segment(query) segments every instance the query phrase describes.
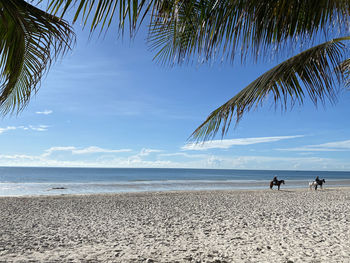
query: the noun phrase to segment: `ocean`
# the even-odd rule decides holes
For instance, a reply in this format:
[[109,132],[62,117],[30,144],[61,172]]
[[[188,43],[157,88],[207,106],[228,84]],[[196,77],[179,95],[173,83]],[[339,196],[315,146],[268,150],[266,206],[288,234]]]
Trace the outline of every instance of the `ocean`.
[[145,168],[57,168],[35,167],[0,167],[0,196],[19,196],[42,195],[110,193],[154,191],[202,190],[256,189],[269,189],[269,183],[275,175],[280,180],[285,180],[286,184],[281,186],[283,189],[308,187],[308,182],[314,180],[316,176],[326,180],[325,187],[350,186],[350,172],[330,171],[305,171],[249,170],[205,169],[177,169]]

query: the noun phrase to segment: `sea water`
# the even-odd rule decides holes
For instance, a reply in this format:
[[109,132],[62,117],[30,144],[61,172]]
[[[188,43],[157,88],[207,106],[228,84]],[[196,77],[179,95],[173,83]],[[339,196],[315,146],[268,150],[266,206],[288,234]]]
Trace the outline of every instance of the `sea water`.
[[328,171],[299,171],[257,170],[237,170],[215,169],[185,169],[131,168],[66,168],[22,167],[0,167],[0,196],[54,195],[61,194],[117,193],[124,192],[159,191],[196,190],[218,190],[241,189],[265,189],[269,188],[269,183],[275,175],[280,180],[284,179],[286,184],[281,186],[283,189],[294,188],[308,188],[308,181],[313,181],[316,176],[326,180],[325,187],[350,186],[350,172]]

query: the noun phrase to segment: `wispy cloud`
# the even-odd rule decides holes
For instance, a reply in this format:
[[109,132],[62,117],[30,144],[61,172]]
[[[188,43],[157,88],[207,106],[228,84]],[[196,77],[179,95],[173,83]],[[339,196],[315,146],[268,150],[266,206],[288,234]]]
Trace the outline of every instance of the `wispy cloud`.
[[22,130],[29,131],[27,130],[42,131],[47,131],[49,127],[50,126],[44,125],[31,125],[27,126],[8,126],[4,128],[0,128],[0,134],[1,134],[8,131],[18,130]]
[[0,159],[17,160],[39,160],[40,158],[39,156],[29,155],[21,154],[7,155],[1,154],[0,157]]
[[161,150],[155,149],[151,149],[143,148],[138,155],[141,156],[147,156],[151,154],[151,153],[155,153],[163,151]]
[[72,146],[59,146],[55,147],[52,147],[44,151],[46,152],[42,155],[44,156],[48,156],[55,152],[64,151],[72,151],[76,149],[76,147]]
[[201,158],[209,156],[206,154],[190,154],[183,152],[177,152],[175,153],[169,153],[159,154],[160,157],[177,157],[194,158]]
[[279,149],[277,150],[286,151],[305,151],[309,152],[326,151],[350,151],[350,140],[347,140],[343,141],[339,141],[326,143],[322,144],[314,145],[307,145],[307,146],[291,148]]
[[347,160],[340,160],[332,158],[306,157],[286,157],[264,156],[231,156],[205,155],[201,158],[196,159],[190,158],[176,161],[167,159],[158,159],[158,155],[153,156],[156,158],[144,158],[138,154],[136,159],[135,155],[129,156],[106,156],[106,158],[96,158],[92,159],[88,158],[84,159],[81,158],[72,160],[68,157],[58,159],[53,156],[37,155],[15,154],[13,155],[0,155],[0,165],[13,166],[45,166],[68,167],[125,167],[134,168],[138,167],[171,168],[214,168],[237,169],[254,169],[277,170],[282,170],[286,169],[291,170],[350,170],[350,162]]
[[51,110],[45,110],[43,111],[37,111],[36,114],[48,115],[53,113],[53,111]]
[[[29,129],[36,131],[47,131],[49,126],[45,125],[39,125],[37,126],[29,125]],[[26,128],[25,126],[24,129]]]
[[157,153],[162,151],[157,149],[152,149],[142,148],[139,153],[136,154],[129,157],[128,156],[127,162],[130,166],[134,166],[133,165],[142,163],[145,161],[143,160],[146,156],[147,157],[152,153]]
[[59,146],[55,147],[52,147],[46,150],[43,156],[48,156],[54,153],[54,152],[67,151],[71,152],[73,154],[78,154],[76,155],[83,154],[104,153],[114,153],[129,152],[133,150],[129,149],[106,149],[95,146],[92,146],[84,148],[79,148],[72,146]]
[[130,149],[113,149],[115,150],[109,149],[104,149],[99,147],[93,146],[91,146],[86,148],[80,149],[71,150],[73,154],[82,154],[99,153],[114,153],[129,152],[132,150]]
[[198,150],[219,149],[227,149],[232,147],[233,146],[251,145],[254,144],[265,143],[274,142],[282,140],[298,138],[305,136],[303,135],[297,135],[293,136],[282,136],[268,137],[246,138],[233,139],[217,140],[208,141],[203,143],[189,143],[182,147],[183,150]]
[[1,128],[0,129],[0,134],[1,134],[7,131],[11,130],[15,130],[18,128],[13,126],[7,126],[9,127]]

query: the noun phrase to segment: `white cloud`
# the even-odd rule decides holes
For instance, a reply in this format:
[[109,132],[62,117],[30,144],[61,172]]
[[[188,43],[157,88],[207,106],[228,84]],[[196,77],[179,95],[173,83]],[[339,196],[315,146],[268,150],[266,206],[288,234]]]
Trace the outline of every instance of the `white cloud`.
[[48,156],[52,154],[53,152],[62,151],[72,151],[76,149],[74,146],[65,146],[63,147],[60,146],[56,147],[52,147],[44,151],[46,152],[42,155],[44,156]]
[[152,149],[143,148],[138,155],[141,156],[147,156],[151,154],[152,153],[162,152],[160,151],[162,150]]
[[339,141],[326,143],[322,144],[314,145],[309,145],[301,147],[289,148],[283,149],[279,149],[277,150],[286,151],[304,151],[308,152],[325,151],[350,151],[350,140],[346,140],[344,141]]
[[22,159],[31,160],[37,160],[41,158],[37,156],[36,156],[21,154],[17,154],[13,155],[0,155],[0,159],[17,160],[24,160]]
[[42,111],[37,111],[36,114],[40,114],[47,115],[51,114],[54,112],[51,110],[46,110]]
[[183,150],[197,150],[220,149],[227,149],[233,146],[244,145],[249,145],[261,143],[275,142],[278,141],[288,139],[299,138],[304,136],[302,135],[297,135],[293,136],[282,136],[268,137],[246,138],[234,139],[216,140],[208,141],[201,143],[189,143],[182,147]]
[[41,125],[33,126],[35,125],[31,125],[27,126],[8,126],[4,128],[0,128],[0,134],[1,134],[7,131],[14,130],[22,130],[29,131],[27,130],[40,131],[47,131],[49,126],[45,125]]
[[182,152],[176,152],[178,153],[173,153],[159,154],[160,157],[178,157],[195,158],[201,158],[209,156],[206,154],[190,154]]
[[129,152],[132,150],[130,149],[118,149],[114,150],[108,149],[104,149],[96,146],[92,146],[84,148],[79,148],[72,146],[67,146],[61,147],[63,146],[59,146],[57,147],[52,147],[46,150],[43,156],[48,156],[55,152],[64,151],[69,151],[73,154],[77,154],[78,155],[83,154],[102,153],[114,153]]
[[5,133],[3,132],[11,130],[15,130],[18,128],[13,126],[9,126],[5,128],[0,128],[0,134]]
[[[49,126],[46,125],[42,125],[36,126],[29,125],[29,129],[36,131],[47,131]],[[26,129],[26,127],[23,128]]]
[[0,155],[0,166],[45,166],[68,167],[118,167],[141,168],[145,167],[152,168],[213,168],[236,169],[244,169],[287,170],[350,170],[350,162],[347,160],[340,160],[332,158],[304,157],[285,157],[263,156],[235,156],[229,157],[225,156],[207,155],[197,159],[186,159],[179,161],[173,161],[166,159],[162,160],[156,159],[146,160],[138,156],[138,158],[124,157],[103,158],[70,160],[72,159],[55,159],[53,156],[16,154],[14,155]]
[[82,154],[99,153],[116,153],[125,152],[129,152],[132,150],[130,149],[116,149],[118,150],[104,149],[99,147],[93,146],[91,146],[86,148],[80,149],[71,150],[73,154]]
[[[152,168],[202,168],[239,169],[292,170],[350,170],[350,164],[349,159],[311,157],[313,156],[293,157],[269,156],[224,156],[209,154],[169,153],[156,154],[161,150],[151,149],[142,149],[136,154],[129,149],[111,150],[93,146],[82,148],[70,146],[64,147],[52,147],[48,149],[42,154],[35,155],[19,154],[8,155],[4,154],[0,154],[0,166],[45,166],[68,167],[116,167],[141,168],[145,167]],[[62,153],[58,155],[52,154],[58,152]],[[94,155],[88,155],[88,153],[97,153]],[[125,154],[119,154],[117,153],[130,152]],[[77,154],[73,158],[71,154]],[[105,153],[116,153],[114,154],[103,154]]]
[[[161,150],[154,149],[150,149],[144,148],[140,150],[140,152],[127,158],[127,162],[129,166],[132,166],[137,163],[138,164],[140,164],[144,162],[143,158],[147,157],[148,156],[152,153],[162,152],[161,151]],[[139,165],[138,167],[140,167]]]

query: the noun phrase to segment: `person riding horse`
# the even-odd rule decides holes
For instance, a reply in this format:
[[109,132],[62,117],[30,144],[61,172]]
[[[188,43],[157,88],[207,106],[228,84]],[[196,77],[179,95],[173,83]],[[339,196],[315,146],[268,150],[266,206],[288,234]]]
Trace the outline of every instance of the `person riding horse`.
[[278,181],[277,176],[274,176],[273,180],[270,182],[270,189],[272,189],[274,185],[278,186],[278,190],[280,190],[280,186],[281,184],[285,184],[284,180],[279,180]]
[[325,183],[325,179],[320,180],[318,175],[315,179],[316,185],[315,186],[315,190],[317,190],[318,185],[322,188],[323,183]]
[[276,185],[278,181],[277,176],[274,176],[273,180],[272,180],[274,185]]

